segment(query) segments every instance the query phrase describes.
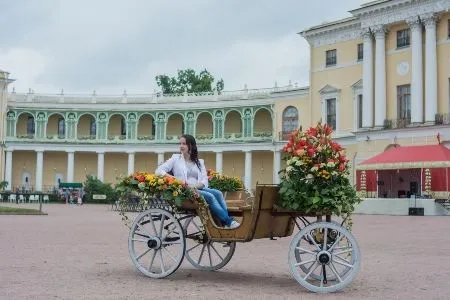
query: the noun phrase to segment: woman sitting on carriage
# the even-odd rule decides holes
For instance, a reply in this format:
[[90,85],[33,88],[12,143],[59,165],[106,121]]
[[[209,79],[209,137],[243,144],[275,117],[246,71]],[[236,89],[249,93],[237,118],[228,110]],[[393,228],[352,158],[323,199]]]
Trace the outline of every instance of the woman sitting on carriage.
[[180,137],[179,145],[181,154],[173,154],[171,158],[159,166],[155,172],[158,175],[169,176],[174,177],[186,183],[189,187],[196,188],[206,201],[207,202],[212,214],[221,222],[224,227],[232,229],[239,227],[241,225],[229,216],[227,206],[221,191],[214,189],[208,188],[208,179],[204,161],[198,158],[198,152],[195,139],[192,135],[184,134]]

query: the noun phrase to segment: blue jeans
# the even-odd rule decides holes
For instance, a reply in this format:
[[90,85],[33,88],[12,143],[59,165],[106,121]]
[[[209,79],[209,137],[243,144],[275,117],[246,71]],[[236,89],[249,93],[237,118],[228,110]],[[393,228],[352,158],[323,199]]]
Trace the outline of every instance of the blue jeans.
[[206,201],[213,215],[219,219],[224,225],[229,226],[233,220],[228,214],[227,206],[224,198],[222,192],[216,189],[204,188],[199,190],[199,192],[203,197]]

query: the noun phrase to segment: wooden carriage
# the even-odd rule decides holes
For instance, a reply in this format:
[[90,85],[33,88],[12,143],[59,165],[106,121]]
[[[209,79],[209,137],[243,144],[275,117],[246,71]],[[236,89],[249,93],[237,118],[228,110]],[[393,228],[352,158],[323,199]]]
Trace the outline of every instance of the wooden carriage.
[[195,268],[211,271],[218,270],[227,264],[233,256],[237,242],[249,242],[255,239],[267,238],[271,239],[287,237],[293,234],[295,227],[299,230],[292,240],[288,251],[290,271],[295,279],[303,286],[312,292],[333,292],[342,289],[350,283],[359,271],[360,259],[359,247],[353,235],[339,223],[331,220],[331,215],[325,212],[317,212],[313,214],[306,214],[301,212],[281,209],[276,205],[279,194],[277,185],[257,185],[254,197],[243,193],[230,193],[225,195],[228,205],[229,214],[240,220],[241,225],[234,229],[217,226],[207,206],[186,200],[181,208],[173,210],[173,206],[160,199],[155,199],[150,202],[150,207],[138,215],[132,224],[128,240],[130,257],[138,270],[147,276],[154,278],[163,278],[176,271],[185,257]]

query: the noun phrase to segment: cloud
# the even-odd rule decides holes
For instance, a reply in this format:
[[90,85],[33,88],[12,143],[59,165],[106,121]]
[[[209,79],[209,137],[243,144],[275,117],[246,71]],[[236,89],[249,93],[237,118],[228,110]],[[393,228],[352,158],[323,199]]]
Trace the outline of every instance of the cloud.
[[232,0],[158,1],[134,0],[124,1],[90,0],[68,1],[46,0],[37,1],[24,0],[0,6],[4,17],[0,18],[0,27],[15,30],[4,30],[0,44],[0,69],[5,69],[17,80],[14,84],[17,91],[26,92],[30,86],[37,92],[57,93],[63,88],[66,93],[91,93],[94,88],[100,94],[122,93],[124,88],[129,93],[151,93],[156,88],[154,77],[162,73],[175,75],[177,70],[189,67],[198,70],[206,68],[217,78],[224,78],[226,90],[242,89],[245,83],[250,88],[272,87],[277,80],[279,86],[287,84],[291,80],[305,86],[308,82],[309,58],[309,48],[305,40],[296,33],[303,29],[321,22],[348,16],[347,10],[356,8],[363,0],[341,0],[338,11],[334,6],[335,0],[319,0],[312,2],[289,0],[277,2],[271,0],[245,1]]

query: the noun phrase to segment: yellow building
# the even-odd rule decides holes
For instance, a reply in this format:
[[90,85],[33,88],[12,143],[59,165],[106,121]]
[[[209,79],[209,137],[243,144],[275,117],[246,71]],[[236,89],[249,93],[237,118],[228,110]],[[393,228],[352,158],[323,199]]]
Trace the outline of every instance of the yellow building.
[[[321,119],[332,125],[340,140],[344,140],[349,157],[356,166],[362,161],[382,152],[390,145],[421,145],[437,143],[436,134],[440,134],[442,143],[446,144],[450,137],[450,121],[449,117],[450,103],[449,87],[450,75],[450,1],[428,0],[417,1],[403,0],[386,0],[370,2],[350,11],[351,16],[345,19],[308,28],[300,33],[310,43],[310,106],[313,119]],[[421,179],[416,177],[415,181],[420,184]]]
[[[6,72],[0,72],[2,129],[2,179],[11,183],[9,188],[24,188],[40,191],[55,186],[59,182],[81,182],[89,173],[107,182],[114,182],[116,177],[136,170],[151,171],[178,149],[177,138],[183,132],[193,134],[198,140],[201,157],[205,159],[207,166],[225,174],[239,176],[244,180],[247,188],[254,188],[256,182],[270,183],[279,181],[277,174],[282,165],[280,152],[288,132],[299,126],[307,127],[322,119],[335,129],[335,138],[346,147],[352,166],[383,151],[391,144],[408,145],[435,144],[438,132],[444,145],[450,138],[450,12],[450,0],[386,0],[367,3],[351,11],[349,18],[308,28],[300,33],[310,44],[310,86],[302,88],[292,85],[255,90],[227,91],[220,93],[136,96],[127,94],[105,97],[94,93],[85,96],[57,95],[41,95],[31,91],[21,94],[6,89],[11,80]],[[352,179],[355,184],[356,172],[353,167]]]

